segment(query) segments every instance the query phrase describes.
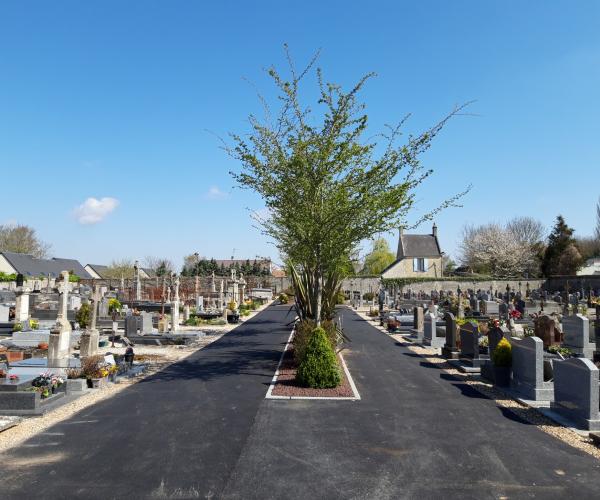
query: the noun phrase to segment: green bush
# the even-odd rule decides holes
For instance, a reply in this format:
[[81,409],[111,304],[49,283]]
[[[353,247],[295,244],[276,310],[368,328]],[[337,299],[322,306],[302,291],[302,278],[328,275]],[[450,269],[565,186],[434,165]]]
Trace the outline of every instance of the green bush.
[[122,306],[119,300],[115,298],[110,298],[108,304],[108,309],[109,313],[117,312],[115,313],[117,313],[121,311]]
[[338,291],[338,292],[335,296],[335,304],[343,304],[346,302],[346,298],[344,292],[340,291]]
[[342,380],[335,353],[323,328],[318,327],[313,332],[306,348],[305,356],[298,369],[296,379],[301,385],[313,388],[332,388],[338,386]]
[[282,304],[287,304],[289,299],[288,297],[289,296],[284,293],[281,293],[278,298],[279,302]]
[[508,367],[512,365],[512,347],[509,341],[504,338],[502,338],[496,347],[493,353],[493,362],[495,366],[502,367]]
[[[306,349],[312,334],[316,327],[316,322],[312,320],[305,320],[297,324],[292,342],[294,347],[294,358],[298,366],[303,360]],[[332,348],[335,350],[337,343],[336,329],[335,324],[331,321],[323,321],[321,326],[324,330]]]
[[76,320],[79,325],[81,329],[85,329],[90,325],[91,321],[91,308],[89,303],[82,303],[80,307],[77,311],[75,317],[76,315]]

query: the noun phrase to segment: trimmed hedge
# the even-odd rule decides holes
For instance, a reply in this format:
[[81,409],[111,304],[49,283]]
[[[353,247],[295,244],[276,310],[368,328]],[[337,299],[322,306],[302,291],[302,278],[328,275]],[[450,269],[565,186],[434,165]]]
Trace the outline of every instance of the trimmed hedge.
[[330,388],[337,387],[341,381],[341,376],[334,349],[332,347],[323,328],[318,327],[313,331],[307,346],[304,358],[299,367],[297,373],[296,378],[299,383],[304,386],[314,388]]

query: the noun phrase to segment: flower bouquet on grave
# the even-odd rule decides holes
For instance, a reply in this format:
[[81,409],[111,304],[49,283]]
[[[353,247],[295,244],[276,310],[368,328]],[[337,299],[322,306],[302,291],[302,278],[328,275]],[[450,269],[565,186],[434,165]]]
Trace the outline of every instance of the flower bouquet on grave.
[[10,375],[8,376],[10,377],[8,377],[10,381],[17,381],[19,379],[18,375],[14,374]]
[[64,378],[59,376],[53,376],[51,379],[51,390],[53,394],[55,393],[58,388],[64,384]]
[[515,309],[511,311],[510,310],[509,317],[510,315],[510,319],[516,320],[521,319],[521,312]]
[[0,368],[0,378],[5,378],[7,377],[7,373],[4,369]]
[[40,393],[42,398],[48,398],[52,392],[52,374],[48,372],[39,375],[32,380],[31,384],[34,389],[35,390]]

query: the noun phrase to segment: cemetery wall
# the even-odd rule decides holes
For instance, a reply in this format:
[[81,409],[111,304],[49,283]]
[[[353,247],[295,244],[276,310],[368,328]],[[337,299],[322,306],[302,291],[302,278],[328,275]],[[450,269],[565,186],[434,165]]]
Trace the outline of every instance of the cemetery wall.
[[568,283],[570,290],[578,290],[582,288],[587,289],[591,288],[595,290],[600,290],[600,275],[579,276],[573,275],[575,276],[559,276],[547,278],[544,284],[544,288],[550,292],[559,291],[564,291],[568,281]]

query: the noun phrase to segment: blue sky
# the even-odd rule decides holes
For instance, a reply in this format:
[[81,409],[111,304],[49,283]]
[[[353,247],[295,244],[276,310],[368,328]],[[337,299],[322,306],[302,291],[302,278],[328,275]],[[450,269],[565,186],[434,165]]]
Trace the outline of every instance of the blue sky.
[[251,81],[269,98],[274,90],[262,69],[272,64],[284,67],[282,44],[287,41],[299,65],[321,47],[319,63],[328,79],[349,86],[367,71],[379,74],[363,92],[373,132],[412,113],[405,131],[416,133],[435,123],[458,103],[476,99],[468,115],[453,119],[423,159],[435,172],[419,191],[416,215],[472,183],[474,189],[463,199],[463,208],[447,210],[437,218],[442,247],[455,256],[464,223],[502,222],[516,215],[533,215],[549,227],[560,212],[581,236],[593,233],[595,204],[600,194],[600,2],[559,1],[279,2],[240,2],[148,1],[1,2],[0,9],[0,170],[4,194],[0,210],[0,223],[19,222],[35,227],[57,256],[78,258],[82,263],[107,263],[114,258],[164,256],[180,264],[183,256],[196,251],[205,256],[242,258],[277,254],[253,226],[246,209],[262,209],[260,198],[234,188],[228,171],[240,167],[221,150],[215,135],[247,131],[247,115],[260,109]]

